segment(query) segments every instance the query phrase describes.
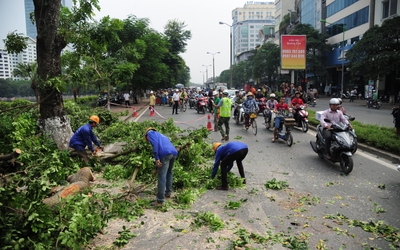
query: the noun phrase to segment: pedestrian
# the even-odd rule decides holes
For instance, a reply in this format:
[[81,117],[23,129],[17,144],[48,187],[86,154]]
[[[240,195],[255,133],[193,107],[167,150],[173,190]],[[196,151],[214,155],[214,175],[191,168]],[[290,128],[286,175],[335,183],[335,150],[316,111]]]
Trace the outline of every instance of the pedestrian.
[[233,166],[233,162],[235,161],[239,171],[240,175],[243,180],[243,184],[246,184],[246,181],[242,162],[246,156],[248,152],[248,146],[241,142],[230,142],[224,145],[219,142],[215,142],[213,146],[214,151],[215,155],[215,160],[214,165],[212,171],[212,179],[216,176],[219,166],[221,166],[221,177],[222,185],[215,188],[218,190],[228,190],[227,173],[231,170]]
[[178,114],[178,110],[180,98],[179,89],[176,89],[174,95],[173,93],[172,98],[174,102],[172,113],[172,115],[174,114],[174,110],[175,110],[175,114]]
[[154,109],[156,101],[156,99],[153,91],[150,91],[150,95],[149,100],[150,98],[150,105],[149,103],[150,107],[149,106],[150,110],[152,108]]
[[[218,130],[220,131],[222,138],[221,140],[229,141],[229,135],[230,129],[229,122],[231,114],[232,103],[230,98],[226,97],[230,94],[226,91],[222,92],[222,97],[218,104],[213,104],[213,106],[219,108],[220,113],[220,117],[218,121]],[[222,126],[222,125],[225,125],[225,132]]]
[[95,115],[93,115],[89,118],[89,122],[79,128],[78,129],[71,138],[69,143],[69,147],[74,149],[77,153],[84,161],[87,165],[89,158],[87,153],[85,150],[86,145],[91,151],[93,156],[95,156],[97,151],[96,152],[93,146],[93,143],[98,146],[99,149],[103,149],[103,148],[94,133],[92,129],[98,125],[100,121],[99,117]]
[[[218,108],[214,106],[213,109],[214,126],[214,131],[217,132],[218,130],[218,124],[219,114],[220,116],[219,110]],[[219,95],[217,91],[213,91],[214,98],[213,103],[213,104],[215,103],[219,103],[220,99]]]
[[149,141],[152,146],[154,155],[156,168],[158,175],[158,179],[156,201],[152,202],[150,206],[162,206],[165,198],[170,198],[172,191],[172,182],[173,178],[172,169],[177,156],[178,152],[174,145],[171,142],[168,137],[160,133],[154,128],[146,128],[144,135],[146,141]]
[[129,105],[130,107],[130,101],[129,103],[130,95],[128,92],[129,91],[126,91],[123,96],[124,98],[125,104],[127,109],[128,107]]

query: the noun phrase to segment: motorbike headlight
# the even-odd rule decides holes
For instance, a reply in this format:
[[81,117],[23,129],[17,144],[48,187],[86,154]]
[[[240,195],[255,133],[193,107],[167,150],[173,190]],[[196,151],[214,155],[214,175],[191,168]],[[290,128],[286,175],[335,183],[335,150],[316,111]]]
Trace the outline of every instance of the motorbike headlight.
[[345,140],[342,138],[338,136],[334,136],[336,137],[334,139],[339,143],[337,144],[344,145],[345,144]]

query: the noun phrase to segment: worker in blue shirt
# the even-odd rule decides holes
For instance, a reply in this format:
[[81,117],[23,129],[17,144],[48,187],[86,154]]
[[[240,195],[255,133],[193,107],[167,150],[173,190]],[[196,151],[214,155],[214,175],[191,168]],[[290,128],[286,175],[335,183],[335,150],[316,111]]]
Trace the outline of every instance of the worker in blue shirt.
[[102,149],[101,145],[94,133],[92,129],[98,125],[100,121],[99,117],[95,115],[92,115],[89,119],[89,123],[82,126],[77,130],[71,138],[69,143],[69,147],[75,149],[79,156],[81,156],[85,162],[86,163],[88,163],[88,159],[89,159],[88,155],[85,150],[86,145],[91,151],[92,155],[96,155],[96,152],[93,146],[93,143],[99,147],[101,149]]
[[212,177],[213,179],[216,175],[220,164],[221,166],[222,185],[216,188],[218,190],[228,190],[227,173],[231,170],[233,166],[233,162],[236,161],[236,162],[241,178],[243,178],[243,184],[246,184],[246,181],[242,162],[246,156],[248,152],[248,146],[241,142],[230,142],[224,145],[219,142],[215,142],[213,147],[215,154],[215,161],[214,166],[212,170]]
[[174,145],[171,142],[168,137],[156,131],[156,128],[147,128],[144,134],[146,141],[150,142],[153,148],[153,152],[155,160],[156,167],[158,174],[158,181],[156,201],[151,203],[152,206],[162,206],[165,198],[170,198],[172,191],[172,169],[177,156],[178,152]]

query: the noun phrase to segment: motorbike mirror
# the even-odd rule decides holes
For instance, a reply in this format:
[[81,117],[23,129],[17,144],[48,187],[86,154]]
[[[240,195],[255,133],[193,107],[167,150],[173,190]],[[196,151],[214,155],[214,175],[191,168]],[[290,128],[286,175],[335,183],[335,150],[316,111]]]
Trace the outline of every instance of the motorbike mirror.
[[350,121],[354,121],[355,119],[355,117],[350,117],[349,119]]

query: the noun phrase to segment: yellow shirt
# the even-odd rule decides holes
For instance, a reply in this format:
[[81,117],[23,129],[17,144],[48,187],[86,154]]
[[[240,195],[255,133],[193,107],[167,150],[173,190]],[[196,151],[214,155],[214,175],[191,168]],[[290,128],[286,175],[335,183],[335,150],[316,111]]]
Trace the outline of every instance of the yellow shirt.
[[150,105],[155,106],[155,101],[156,99],[153,93],[152,95],[151,93],[150,98]]

